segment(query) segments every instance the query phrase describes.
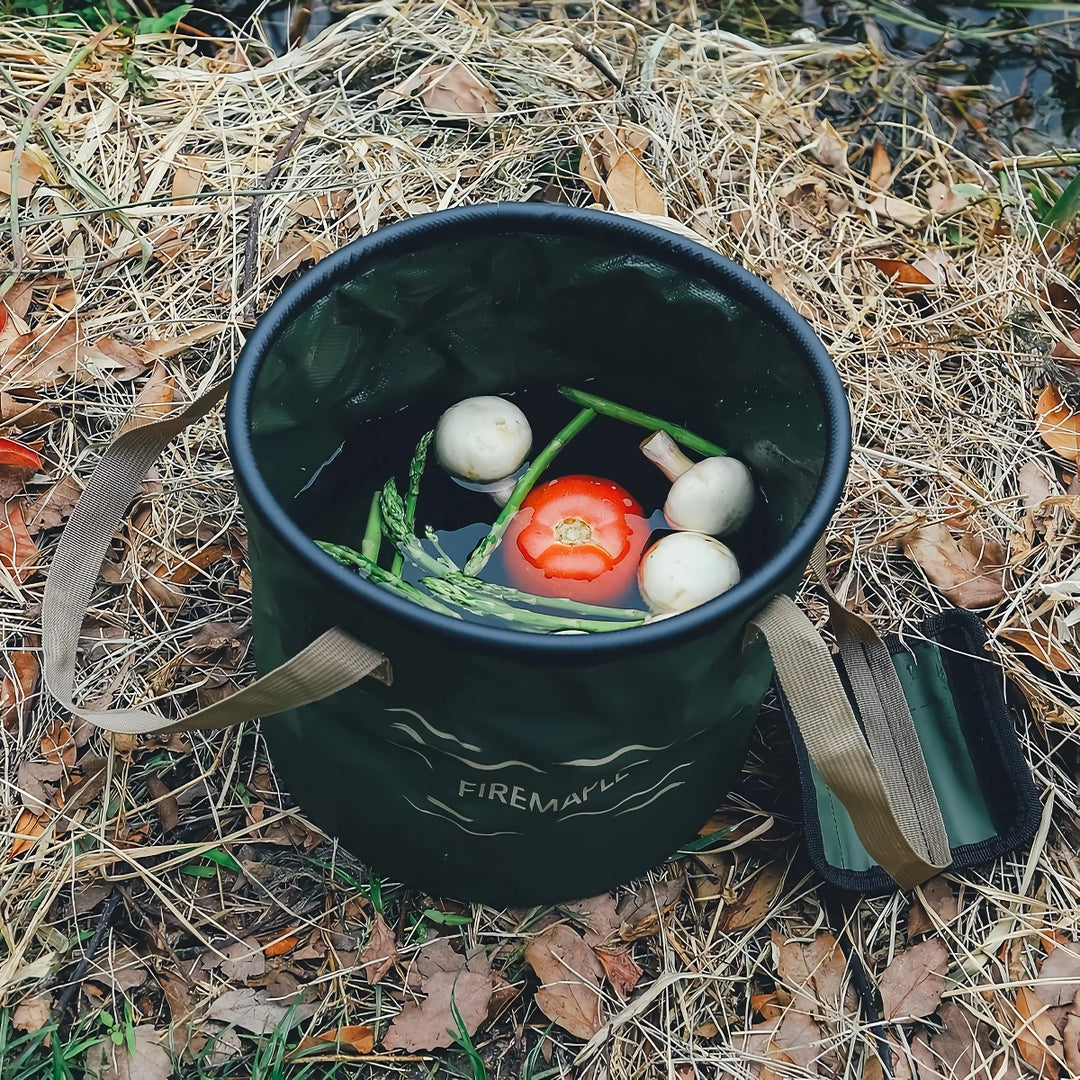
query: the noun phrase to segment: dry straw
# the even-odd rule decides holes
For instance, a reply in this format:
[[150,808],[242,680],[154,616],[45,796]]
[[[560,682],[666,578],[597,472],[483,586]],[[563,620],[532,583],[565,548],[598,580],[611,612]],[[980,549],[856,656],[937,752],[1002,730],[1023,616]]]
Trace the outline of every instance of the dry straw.
[[[544,198],[669,214],[670,223],[750,268],[792,302],[825,340],[847,387],[856,429],[852,478],[828,539],[837,588],[882,625],[912,633],[920,618],[949,605],[895,544],[907,527],[940,521],[1010,547],[1015,585],[987,618],[995,633],[991,652],[1023,689],[1034,718],[1021,732],[1052,816],[1033,849],[963,879],[959,914],[943,932],[952,956],[948,993],[1000,1027],[1000,1018],[975,990],[1031,981],[1042,927],[1073,929],[1079,902],[1074,782],[1062,763],[1080,742],[1077,680],[1033,662],[1000,633],[1040,627],[1067,656],[1080,654],[1066,621],[1077,601],[1045,585],[1080,579],[1076,500],[1057,499],[1028,519],[1017,474],[1034,462],[1059,496],[1062,467],[1036,435],[1032,413],[1047,349],[1069,329],[1042,301],[1048,282],[1072,289],[1039,252],[1031,213],[987,166],[995,151],[943,113],[913,70],[866,47],[803,42],[769,49],[721,32],[673,26],[659,30],[602,1],[578,17],[507,27],[491,10],[447,4],[367,4],[301,47],[275,59],[257,47],[165,35],[130,39],[10,23],[0,25],[0,150],[16,150],[40,176],[0,240],[0,289],[34,287],[27,325],[56,326],[74,303],[86,342],[110,335],[163,362],[179,397],[189,397],[228,370],[246,331],[295,268],[395,219],[466,203]],[[325,906],[345,903],[343,879],[283,850],[258,844],[237,784],[253,785],[251,735],[197,736],[174,785],[191,835],[224,835],[234,853],[263,861],[244,896],[210,893],[178,871],[201,850],[155,841],[161,800],[145,783],[165,759],[93,744],[107,755],[104,796],[78,811],[63,837],[50,830],[0,874],[5,942],[0,987],[9,1002],[50,982],[75,931],[93,927],[69,902],[89,882],[117,882],[148,939],[162,926],[219,950],[239,933],[315,925]],[[191,654],[202,638],[243,639],[250,584],[230,553],[245,538],[217,418],[202,424],[165,455],[126,531],[91,614],[97,642],[84,659],[85,697],[158,704],[165,714],[249,670]],[[770,828],[712,865],[720,880],[714,899],[684,897],[662,935],[642,948],[652,988],[630,1009],[611,999],[606,1040],[586,1052],[583,1066],[621,1076],[750,1074],[752,1058],[721,1034],[752,1023],[748,1000],[776,971],[769,934],[810,935],[827,920],[812,881],[790,877],[754,927],[725,933],[724,912],[765,864],[787,867],[792,830],[735,801],[730,817]],[[41,387],[40,398],[62,418],[46,434],[54,475],[85,475],[142,384],[112,378],[108,362],[87,378]],[[430,64],[463,64],[495,107],[484,115],[447,117],[393,90]],[[904,898],[853,903],[847,928],[872,979],[903,943]],[[373,1020],[380,1001],[353,965],[321,975],[328,992],[313,1030]],[[20,804],[20,763],[33,758],[55,711],[41,698],[24,728],[3,733],[7,847]],[[41,578],[4,582],[2,617],[7,648],[21,647],[34,632]],[[854,1010],[840,1010],[830,1023],[830,1070],[855,1076],[868,1036]],[[156,568],[190,564],[216,545],[222,548],[181,609],[145,583]],[[489,947],[521,940],[522,915],[477,908],[466,937]],[[604,149],[608,167],[624,150],[640,157],[647,184],[633,200],[603,190]],[[905,290],[867,261],[874,257],[918,264],[934,284]],[[874,136],[891,148],[892,184],[885,193],[867,182]],[[495,1025],[492,1046],[510,1045],[514,1020],[543,1020],[522,1000]],[[209,975],[193,991],[196,1017],[219,987]],[[592,189],[577,176],[582,152],[598,157]],[[760,744],[749,773],[768,775],[774,761]],[[264,822],[274,819],[276,795],[263,793]]]

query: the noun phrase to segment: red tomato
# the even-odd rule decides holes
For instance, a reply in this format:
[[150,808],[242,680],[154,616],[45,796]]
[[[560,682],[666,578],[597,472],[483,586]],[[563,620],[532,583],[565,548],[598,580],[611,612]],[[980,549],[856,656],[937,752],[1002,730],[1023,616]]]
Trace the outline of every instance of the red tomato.
[[578,601],[604,604],[617,601],[634,583],[639,559],[651,529],[641,507],[625,489],[611,481],[583,474],[553,479],[534,488],[512,520],[502,544],[507,574],[519,589],[539,595],[567,597]]

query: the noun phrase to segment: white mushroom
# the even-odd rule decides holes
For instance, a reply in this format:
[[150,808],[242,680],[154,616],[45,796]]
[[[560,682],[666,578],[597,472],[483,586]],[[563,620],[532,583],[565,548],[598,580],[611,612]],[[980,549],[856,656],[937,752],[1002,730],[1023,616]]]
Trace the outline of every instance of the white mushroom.
[[641,560],[638,570],[638,586],[643,599],[653,613],[676,613],[688,610],[721,595],[740,581],[740,572],[736,558],[728,547],[713,537],[702,533],[683,531],[667,535],[651,546]]
[[663,509],[665,518],[672,529],[699,532],[717,536],[727,535],[740,527],[749,515],[754,502],[754,484],[752,475],[744,463],[729,456],[708,457],[694,464],[682,451],[665,431],[657,431],[641,444],[642,453],[673,482]]
[[524,461],[532,445],[532,432],[528,421],[523,412],[509,400],[495,396],[479,396],[460,401],[445,411],[439,419],[434,436],[436,456],[443,467],[453,475],[473,484],[492,484],[491,495],[503,504],[515,485],[498,483],[511,477]]

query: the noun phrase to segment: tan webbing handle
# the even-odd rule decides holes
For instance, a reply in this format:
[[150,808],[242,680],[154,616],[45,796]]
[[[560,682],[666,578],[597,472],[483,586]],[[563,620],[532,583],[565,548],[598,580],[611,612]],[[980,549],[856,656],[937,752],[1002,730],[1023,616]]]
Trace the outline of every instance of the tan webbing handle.
[[230,381],[223,380],[178,412],[162,419],[130,418],[101,456],[62,533],[46,580],[42,611],[44,679],[51,694],[72,713],[110,731],[141,734],[217,729],[309,704],[330,695],[369,675],[388,684],[392,674],[386,657],[336,628],[325,632],[295,656],[230,697],[173,722],[139,709],[88,710],[77,707],[73,700],[78,639],[94,587],[110,543],[150,467],[170,440],[205,414],[225,396]]
[[819,544],[810,567],[828,595],[833,626],[866,729],[865,736],[856,719],[828,649],[812,623],[790,597],[779,595],[749,623],[750,634],[764,634],[780,681],[809,754],[827,786],[843,804],[865,849],[902,888],[914,887],[948,866],[952,860],[947,834],[911,714],[885,644],[867,622],[843,607],[824,583],[824,553]]

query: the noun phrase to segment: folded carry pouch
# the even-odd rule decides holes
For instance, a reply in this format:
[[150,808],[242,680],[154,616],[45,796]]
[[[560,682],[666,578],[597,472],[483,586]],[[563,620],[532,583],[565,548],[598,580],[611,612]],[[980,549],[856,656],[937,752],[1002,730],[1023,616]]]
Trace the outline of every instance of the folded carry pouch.
[[[900,884],[911,885],[934,870],[959,870],[985,864],[1010,851],[1028,846],[1038,830],[1043,809],[1015,728],[1022,700],[987,650],[987,635],[981,620],[969,610],[952,609],[929,618],[903,640],[893,634],[873,642],[867,624],[842,608],[830,593],[831,620],[840,650],[831,658],[838,684],[882,774],[890,775],[898,816],[924,839],[931,854],[923,868],[914,870]],[[869,851],[859,833],[867,831],[865,806],[847,796],[849,805],[827,784],[817,753],[804,736],[792,688],[778,670],[776,692],[791,733],[798,770],[806,852],[813,869],[831,886],[846,891],[880,895],[897,889],[898,882]],[[820,558],[813,569],[824,571]]]

